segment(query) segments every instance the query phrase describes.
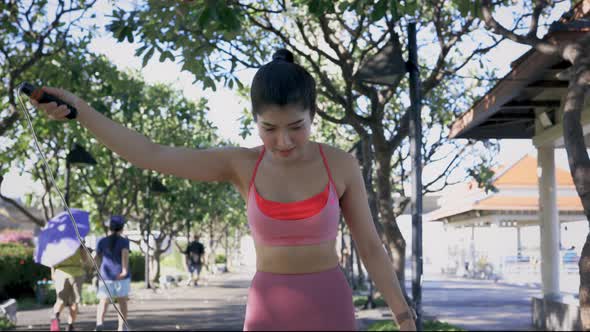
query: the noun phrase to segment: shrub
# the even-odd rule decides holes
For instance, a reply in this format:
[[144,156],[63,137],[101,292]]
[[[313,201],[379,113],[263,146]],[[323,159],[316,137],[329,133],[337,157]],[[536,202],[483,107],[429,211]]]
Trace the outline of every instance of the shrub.
[[6,229],[0,233],[0,243],[19,243],[29,247],[33,246],[33,231],[21,230]]
[[[368,298],[367,296],[353,296],[353,300],[354,306],[358,307],[361,306],[365,306],[367,302]],[[373,304],[374,303],[376,307],[383,307],[387,306],[387,304],[383,298],[379,296],[380,297],[375,298],[374,296],[373,300]]]
[[92,305],[100,303],[99,302],[99,298],[98,300],[96,290],[92,285],[84,284],[82,287],[82,292],[81,296],[82,298],[81,300],[83,304],[88,305]]
[[129,256],[129,268],[131,273],[131,277],[132,281],[141,281],[145,279],[145,257],[142,253],[133,251]]
[[161,267],[166,267],[171,268],[182,271],[186,270],[185,265],[185,255],[181,253],[175,248],[174,248],[171,254],[169,254],[161,258]]
[[49,268],[34,262],[33,257],[34,248],[18,243],[0,243],[0,280],[0,302],[9,298],[35,297],[35,288],[38,280],[47,280],[51,278],[51,272]]
[[36,288],[36,294],[37,296],[35,300],[36,304],[41,305],[53,305],[57,299],[57,295],[53,283],[47,283],[42,281],[37,283]]
[[223,254],[220,254],[216,255],[215,259],[215,263],[218,264],[226,263],[226,256]]
[[15,326],[11,321],[4,317],[0,317],[0,331],[3,331],[11,329],[15,327]]

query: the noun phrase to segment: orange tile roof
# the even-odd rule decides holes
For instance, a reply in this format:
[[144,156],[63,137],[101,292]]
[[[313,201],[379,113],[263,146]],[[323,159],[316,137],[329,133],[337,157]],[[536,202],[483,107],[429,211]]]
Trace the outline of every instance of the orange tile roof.
[[[472,210],[539,210],[539,197],[533,197],[503,196],[491,196],[475,203]],[[557,197],[557,206],[560,211],[583,211],[583,209],[580,198],[577,196],[566,196],[562,197]]]
[[[537,170],[537,162],[536,158],[530,155],[526,155],[512,165],[507,167],[501,166],[495,170],[496,174],[496,178],[493,183],[499,190],[500,194],[491,194],[478,200],[474,201],[466,197],[462,199],[458,197],[454,202],[464,201],[464,204],[446,204],[428,214],[426,219],[433,221],[471,211],[481,210],[502,211],[535,211],[539,209],[539,198],[537,195],[525,196],[507,196],[501,195],[502,188],[523,188],[538,187]],[[557,197],[557,207],[559,211],[579,212],[583,213],[583,209],[580,198],[574,195]],[[558,186],[574,189],[573,181],[569,171],[556,167],[556,181]],[[466,193],[472,193],[482,190],[477,187],[477,182],[473,181],[468,184]]]
[[[529,155],[528,154],[503,173],[500,172],[498,177],[493,183],[495,187],[504,186],[538,186],[537,169],[537,159]],[[555,174],[556,172],[556,181],[558,186],[574,186],[573,180],[569,171],[556,167]]]

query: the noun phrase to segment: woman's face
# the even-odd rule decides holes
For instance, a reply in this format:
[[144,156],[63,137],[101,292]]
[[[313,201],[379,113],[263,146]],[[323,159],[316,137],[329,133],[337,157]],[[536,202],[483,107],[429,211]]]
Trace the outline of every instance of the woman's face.
[[273,105],[264,106],[262,111],[257,117],[257,124],[260,138],[261,138],[265,147],[273,156],[279,160],[294,160],[303,157],[303,148],[309,140],[312,120],[308,110],[303,111],[300,105],[287,105],[283,106]]

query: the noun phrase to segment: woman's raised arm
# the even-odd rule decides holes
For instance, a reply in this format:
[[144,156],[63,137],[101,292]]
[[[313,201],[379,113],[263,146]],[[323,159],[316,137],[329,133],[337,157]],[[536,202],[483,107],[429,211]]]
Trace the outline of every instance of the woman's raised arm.
[[[198,181],[219,181],[236,183],[236,171],[235,161],[238,154],[245,149],[233,147],[204,149],[194,149],[183,147],[174,147],[157,144],[153,142],[147,137],[116,122],[96,111],[82,99],[65,90],[54,88],[44,87],[43,91],[59,98],[74,107],[78,110],[77,120],[85,127],[102,143],[108,148],[137,167],[156,171],[162,173]],[[38,104],[35,100],[31,99],[32,104],[42,110],[52,119],[61,121],[67,120],[66,116],[70,112],[65,105],[59,106],[55,103]]]

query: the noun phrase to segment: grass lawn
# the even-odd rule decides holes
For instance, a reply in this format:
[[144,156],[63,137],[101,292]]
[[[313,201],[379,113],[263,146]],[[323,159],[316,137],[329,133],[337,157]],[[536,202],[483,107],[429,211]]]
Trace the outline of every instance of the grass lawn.
[[[355,307],[363,307],[367,302],[367,296],[362,295],[364,296],[355,295],[354,297],[353,295],[353,302]],[[388,306],[382,297],[376,297],[378,298],[373,298],[373,302],[376,306],[377,307],[383,307]]]
[[[424,331],[466,331],[464,330],[444,322],[437,321],[433,321],[424,321],[423,325]],[[399,331],[399,327],[391,321],[385,321],[381,322],[377,322],[369,326],[367,330],[370,331]]]

